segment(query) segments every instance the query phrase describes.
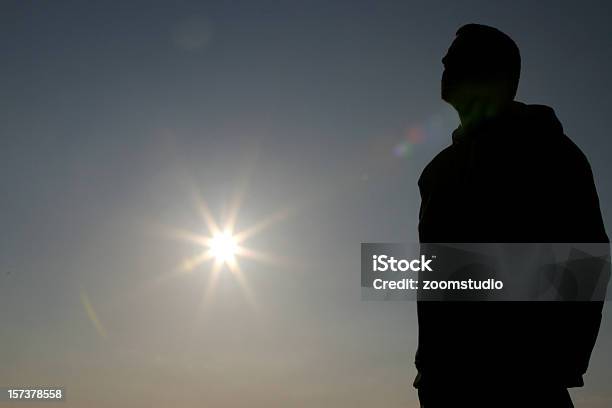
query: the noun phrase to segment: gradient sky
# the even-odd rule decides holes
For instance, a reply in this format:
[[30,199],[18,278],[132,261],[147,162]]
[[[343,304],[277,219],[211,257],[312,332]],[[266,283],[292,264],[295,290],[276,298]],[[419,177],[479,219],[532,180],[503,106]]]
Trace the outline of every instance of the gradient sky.
[[[567,133],[585,151],[594,171],[608,233],[612,233],[612,143],[609,132],[612,59],[612,2],[454,1],[226,1],[119,2],[5,1],[0,5],[0,135],[0,183],[3,195],[0,205],[0,386],[58,385],[67,388],[66,406],[295,407],[416,407],[413,360],[417,336],[415,303],[360,301],[359,251],[361,242],[415,242],[419,196],[415,181],[426,163],[450,142],[450,133],[458,122],[456,114],[438,98],[442,58],[458,27],[471,21],[496,26],[516,39],[524,61],[518,100],[553,106]],[[240,260],[250,296],[231,272],[221,272],[216,289],[203,301],[211,264],[207,263],[189,273],[173,273],[182,262],[200,251],[196,245],[174,239],[167,231],[178,229],[207,234],[193,197],[196,190],[221,220],[237,192],[243,192],[237,227],[246,228],[280,212],[288,215],[249,239],[248,246],[274,255],[278,262]],[[584,389],[571,391],[577,406],[593,408],[612,406],[612,305],[608,304]]]

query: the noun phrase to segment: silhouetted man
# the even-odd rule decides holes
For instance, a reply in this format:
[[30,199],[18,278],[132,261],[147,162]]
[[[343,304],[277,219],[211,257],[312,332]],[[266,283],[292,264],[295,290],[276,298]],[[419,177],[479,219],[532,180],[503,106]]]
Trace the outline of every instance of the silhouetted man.
[[[438,154],[424,170],[419,180],[422,201],[419,219],[419,236],[422,243],[485,242],[537,242],[548,243],[609,242],[603,225],[596,191],[589,163],[577,146],[566,136],[552,109],[542,105],[527,105],[514,101],[520,74],[520,57],[518,47],[507,35],[492,27],[470,24],[460,28],[443,61],[442,98],[457,110],[462,124],[453,132],[451,145]],[[430,302],[418,302],[419,344],[415,361],[419,373],[415,381],[422,407],[572,407],[567,387],[580,387],[597,335],[601,318],[602,302]]]

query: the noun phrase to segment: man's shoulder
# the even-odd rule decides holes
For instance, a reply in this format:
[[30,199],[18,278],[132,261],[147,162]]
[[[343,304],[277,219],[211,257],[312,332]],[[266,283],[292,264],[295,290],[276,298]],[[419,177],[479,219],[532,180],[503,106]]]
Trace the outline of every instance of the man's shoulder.
[[588,160],[585,154],[576,143],[567,136],[563,134],[559,141],[559,145],[562,147],[558,150],[562,153],[562,158],[571,162],[571,163],[584,169],[590,169],[590,165]]
[[549,106],[536,104],[524,104],[519,102],[515,102],[516,110],[518,113],[517,118],[519,127],[529,138],[519,138],[520,144],[532,149],[538,154],[545,154],[546,158],[564,162],[564,165],[571,164],[588,167],[588,161],[582,150],[565,134],[563,127],[556,115],[555,111]]
[[588,158],[579,146],[569,137],[563,133],[559,133],[554,137],[546,139],[540,144],[539,148],[534,149],[538,159],[547,169],[547,173],[555,173],[560,176],[566,175],[571,175],[574,177],[591,174],[591,167]]

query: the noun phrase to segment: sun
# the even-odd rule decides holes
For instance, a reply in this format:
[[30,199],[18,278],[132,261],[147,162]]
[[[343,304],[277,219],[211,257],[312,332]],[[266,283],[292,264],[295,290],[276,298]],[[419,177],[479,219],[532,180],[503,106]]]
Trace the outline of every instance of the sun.
[[205,232],[198,228],[198,232],[169,227],[165,229],[165,233],[170,237],[181,241],[185,241],[194,246],[196,253],[182,260],[167,276],[175,276],[198,271],[202,272],[208,278],[202,300],[207,302],[214,295],[216,284],[221,274],[227,272],[237,281],[248,301],[253,307],[257,306],[245,272],[240,265],[242,260],[249,260],[252,267],[253,262],[268,264],[273,267],[286,267],[296,262],[278,254],[268,253],[252,248],[247,242],[254,238],[266,229],[290,216],[296,210],[292,208],[284,208],[274,212],[263,218],[257,220],[247,228],[236,229],[238,213],[244,192],[240,190],[223,213],[226,215],[221,219],[216,218],[195,186],[192,191],[196,210],[204,224]]
[[238,249],[238,243],[236,238],[228,231],[224,231],[214,235],[210,240],[209,244],[208,244],[211,254],[217,262],[224,263],[232,261],[235,257]]

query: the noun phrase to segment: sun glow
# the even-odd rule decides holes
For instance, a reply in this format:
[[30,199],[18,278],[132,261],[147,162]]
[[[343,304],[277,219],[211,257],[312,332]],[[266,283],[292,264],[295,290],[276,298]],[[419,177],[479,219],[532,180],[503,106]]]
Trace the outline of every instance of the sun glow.
[[232,260],[235,256],[238,248],[238,244],[236,238],[229,233],[228,231],[224,231],[215,235],[210,239],[209,246],[212,256],[219,262],[224,263]]
[[196,208],[206,228],[206,233],[170,228],[165,231],[172,237],[194,245],[196,253],[180,262],[176,269],[166,276],[200,271],[206,276],[207,282],[203,296],[203,300],[207,302],[214,295],[216,284],[222,272],[228,272],[240,286],[249,302],[254,308],[258,308],[246,276],[240,265],[240,260],[247,260],[266,263],[274,267],[285,267],[295,262],[282,256],[257,250],[247,245],[252,239],[271,226],[287,218],[292,211],[288,209],[283,209],[256,221],[249,227],[236,230],[237,218],[243,193],[240,189],[233,200],[224,212],[225,216],[220,220],[215,217],[198,191],[194,188],[193,193]]

